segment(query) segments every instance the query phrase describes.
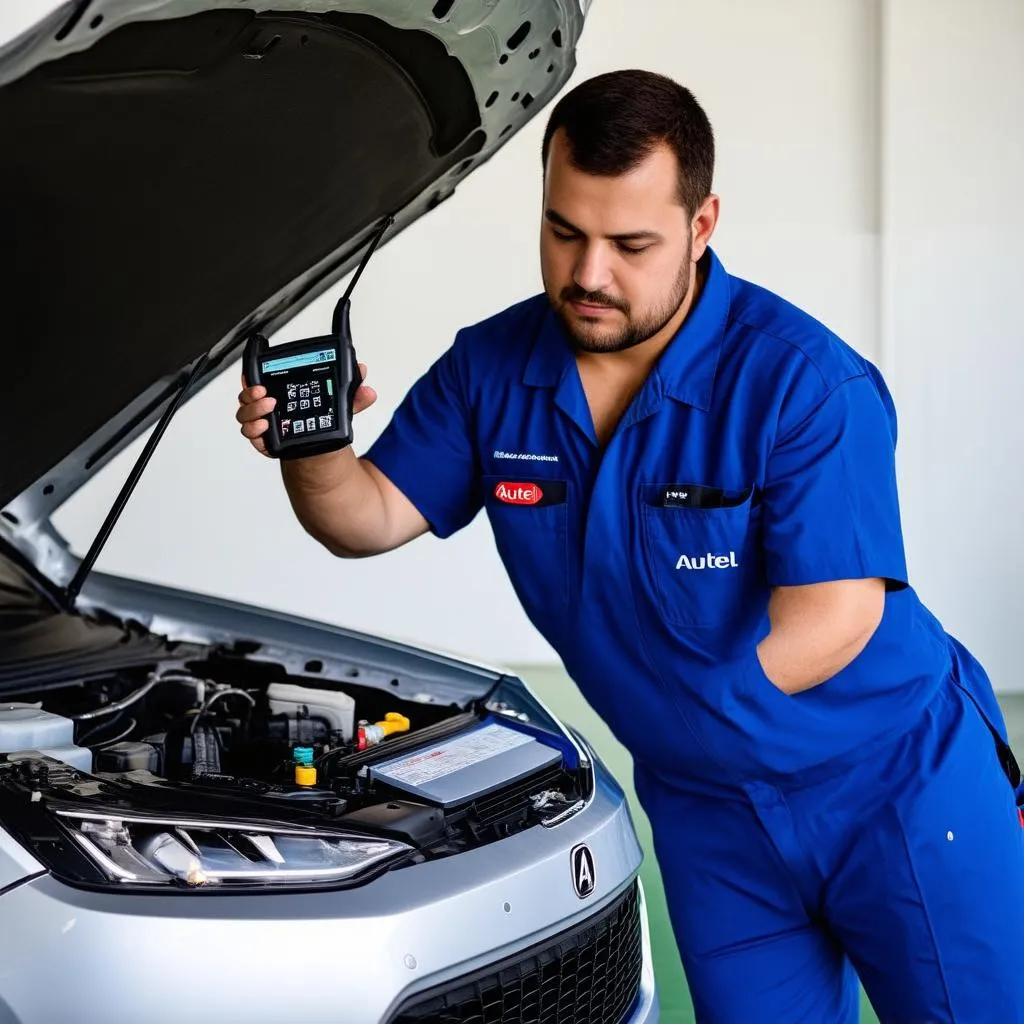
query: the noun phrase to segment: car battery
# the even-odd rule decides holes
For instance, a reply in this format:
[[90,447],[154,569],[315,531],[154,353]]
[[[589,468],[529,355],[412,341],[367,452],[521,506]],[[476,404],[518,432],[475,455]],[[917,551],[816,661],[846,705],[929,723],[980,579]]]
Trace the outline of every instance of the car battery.
[[371,781],[384,784],[446,808],[459,806],[560,763],[561,753],[533,736],[497,722],[489,722],[395,758],[369,766],[367,771]]

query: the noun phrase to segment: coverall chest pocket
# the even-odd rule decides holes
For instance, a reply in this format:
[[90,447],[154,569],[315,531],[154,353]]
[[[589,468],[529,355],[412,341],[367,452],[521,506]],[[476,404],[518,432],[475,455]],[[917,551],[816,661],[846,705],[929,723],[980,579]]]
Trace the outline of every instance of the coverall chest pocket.
[[527,610],[547,614],[562,614],[568,606],[568,489],[566,480],[558,479],[487,476],[483,478],[484,503],[492,528],[497,549],[519,599]]
[[760,508],[754,497],[754,488],[721,497],[717,489],[693,485],[649,485],[644,488],[641,500],[642,529],[646,562],[660,612],[667,621],[686,627],[720,626],[738,617],[752,596],[756,581],[761,576],[758,538]]

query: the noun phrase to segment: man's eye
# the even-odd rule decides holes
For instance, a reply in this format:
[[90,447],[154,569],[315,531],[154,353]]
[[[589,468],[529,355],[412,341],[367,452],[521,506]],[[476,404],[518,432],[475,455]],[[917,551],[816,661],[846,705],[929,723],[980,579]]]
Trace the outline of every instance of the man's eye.
[[638,255],[646,251],[651,247],[650,245],[638,246],[638,247],[621,244],[618,246],[621,252],[630,255]]
[[567,241],[571,241],[578,237],[573,234],[566,233],[555,230],[553,232],[554,237],[560,240]]

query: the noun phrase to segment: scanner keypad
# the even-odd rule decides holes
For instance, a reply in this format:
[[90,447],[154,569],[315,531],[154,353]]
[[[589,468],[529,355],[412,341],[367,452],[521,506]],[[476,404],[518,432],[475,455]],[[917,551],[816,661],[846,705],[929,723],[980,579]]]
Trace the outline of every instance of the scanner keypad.
[[295,434],[307,434],[334,429],[334,413],[329,396],[329,391],[323,379],[309,379],[307,380],[289,380],[286,386],[283,404],[279,399],[281,431],[283,438]]

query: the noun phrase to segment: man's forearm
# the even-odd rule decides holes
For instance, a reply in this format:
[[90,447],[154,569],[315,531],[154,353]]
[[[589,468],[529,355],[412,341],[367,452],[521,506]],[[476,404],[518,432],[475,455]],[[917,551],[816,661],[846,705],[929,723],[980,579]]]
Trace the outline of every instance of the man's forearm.
[[758,646],[757,654],[766,675],[780,689],[789,694],[797,693],[825,682],[855,660],[870,640],[878,626],[884,609],[885,581],[872,579],[843,581],[796,588],[782,588],[774,594],[770,608],[771,630]]
[[305,530],[338,557],[362,557],[386,550],[390,541],[385,505],[380,489],[371,471],[358,459],[349,447],[342,451],[281,463],[282,478],[296,517]]
[[787,693],[797,693],[821,684],[837,674],[855,660],[870,639],[873,631],[863,630],[836,638],[824,631],[810,634],[795,630],[774,629],[758,646],[758,656],[766,675],[780,689]]

